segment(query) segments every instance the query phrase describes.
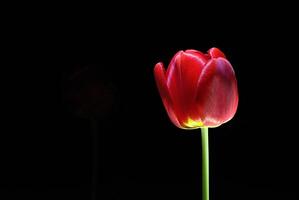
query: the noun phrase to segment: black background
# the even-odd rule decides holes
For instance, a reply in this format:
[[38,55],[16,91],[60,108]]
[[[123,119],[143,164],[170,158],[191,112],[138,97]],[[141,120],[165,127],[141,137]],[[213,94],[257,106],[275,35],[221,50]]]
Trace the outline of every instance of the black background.
[[[210,129],[210,156],[211,200],[257,199],[298,199],[298,136],[296,128],[297,96],[296,51],[294,51],[296,33],[292,25],[281,19],[267,16],[254,20],[225,19],[223,23],[211,23],[211,28],[203,24],[176,23],[166,31],[158,27],[145,25],[142,29],[138,23],[126,28],[110,27],[100,23],[101,36],[78,40],[70,34],[63,35],[60,45],[53,48],[63,58],[68,58],[66,62],[56,61],[48,67],[58,68],[58,73],[47,86],[30,92],[30,86],[26,85],[27,91],[19,90],[18,98],[28,106],[19,111],[17,106],[10,118],[21,122],[8,124],[10,128],[3,140],[1,183],[1,187],[13,200],[16,196],[46,199],[90,199],[93,158],[93,133],[97,132],[98,156],[98,198],[107,200],[126,199],[201,199],[201,147],[200,130],[187,131],[176,128],[169,120],[163,106],[154,81],[153,68],[156,63],[161,61],[167,66],[173,55],[179,50],[196,49],[204,52],[213,47],[220,47],[234,67],[238,81],[239,93],[239,106],[235,117],[227,123],[215,129]],[[73,95],[78,93],[80,103],[76,103]],[[82,32],[89,34],[91,30],[83,28]]]

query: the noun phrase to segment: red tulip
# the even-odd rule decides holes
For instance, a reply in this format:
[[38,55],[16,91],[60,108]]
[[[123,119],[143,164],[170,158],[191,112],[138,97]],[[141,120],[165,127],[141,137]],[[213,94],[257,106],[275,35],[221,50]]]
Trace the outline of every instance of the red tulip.
[[184,129],[192,129],[206,127],[216,127],[230,120],[236,112],[238,104],[238,93],[237,82],[233,68],[222,52],[216,48],[211,48],[207,54],[194,50],[179,51],[172,59],[166,72],[161,62],[157,63],[154,69],[154,73],[157,85],[164,105],[171,121],[178,127]]

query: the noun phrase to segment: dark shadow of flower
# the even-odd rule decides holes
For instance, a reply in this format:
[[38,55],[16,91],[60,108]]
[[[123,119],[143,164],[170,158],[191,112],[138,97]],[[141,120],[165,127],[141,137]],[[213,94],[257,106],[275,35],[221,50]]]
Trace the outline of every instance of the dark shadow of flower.
[[65,77],[63,91],[63,99],[64,103],[69,110],[77,116],[85,118],[102,118],[112,114],[116,109],[116,87],[109,79],[109,75],[107,75],[107,71],[103,70],[103,67],[98,65],[75,65],[71,68],[73,68],[67,77]]

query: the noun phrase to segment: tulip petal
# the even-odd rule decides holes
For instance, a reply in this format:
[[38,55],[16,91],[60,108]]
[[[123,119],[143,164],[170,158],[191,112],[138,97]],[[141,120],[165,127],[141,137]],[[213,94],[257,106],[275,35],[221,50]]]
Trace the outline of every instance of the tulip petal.
[[218,58],[219,57],[226,58],[225,54],[217,48],[216,49],[215,47],[210,49],[209,48],[208,53],[211,57],[212,58]]
[[163,66],[163,63],[157,63],[154,68],[154,73],[156,82],[162,101],[170,119],[177,127],[182,128],[174,112],[173,108],[173,104],[169,93],[168,88],[166,83],[165,70]]
[[198,81],[198,89],[196,99],[197,110],[203,121],[204,126],[211,127],[218,126],[228,121],[233,117],[236,112],[237,107],[238,103],[238,95],[237,82],[235,76],[234,71],[230,63],[224,58],[219,57],[210,60],[204,68],[200,77]]
[[208,62],[209,58],[210,57],[205,54],[199,51],[191,49],[187,50],[184,52],[189,53],[195,56],[199,59],[198,61],[202,63],[203,66]]
[[197,52],[190,50],[186,52],[181,51],[177,54],[169,66],[170,70],[168,71],[167,84],[172,99],[174,104],[174,109],[176,116],[177,114],[178,119],[181,124],[186,124],[190,117],[190,109],[195,102],[195,98],[197,93],[197,85],[198,79],[206,62],[206,59],[202,53]]

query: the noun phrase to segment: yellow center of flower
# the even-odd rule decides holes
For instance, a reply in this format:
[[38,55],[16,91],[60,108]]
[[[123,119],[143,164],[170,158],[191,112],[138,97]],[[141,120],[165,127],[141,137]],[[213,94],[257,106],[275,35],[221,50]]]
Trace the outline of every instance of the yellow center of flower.
[[204,126],[203,122],[199,121],[194,121],[193,119],[189,118],[188,118],[187,122],[186,122],[183,124],[189,128],[199,128]]

